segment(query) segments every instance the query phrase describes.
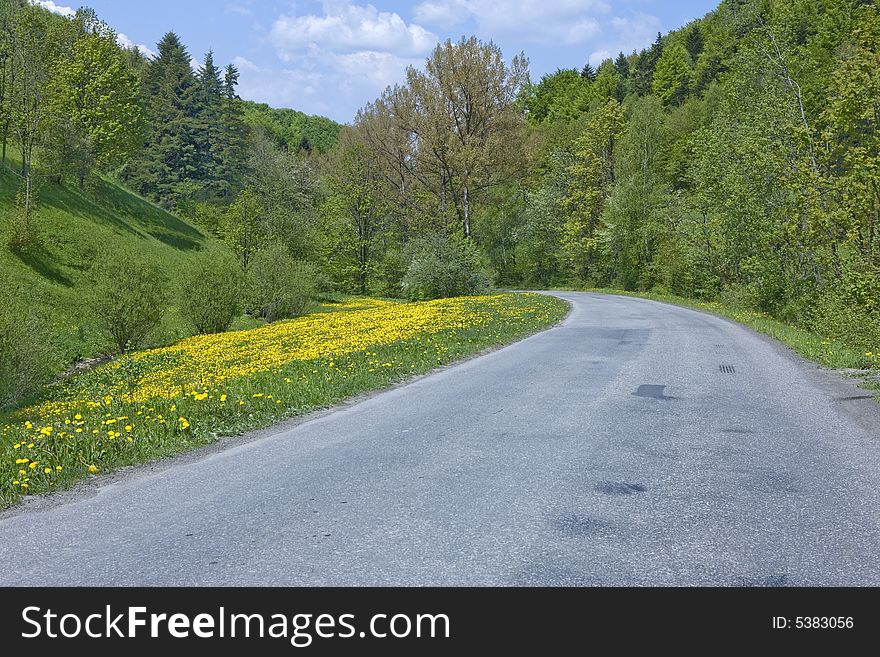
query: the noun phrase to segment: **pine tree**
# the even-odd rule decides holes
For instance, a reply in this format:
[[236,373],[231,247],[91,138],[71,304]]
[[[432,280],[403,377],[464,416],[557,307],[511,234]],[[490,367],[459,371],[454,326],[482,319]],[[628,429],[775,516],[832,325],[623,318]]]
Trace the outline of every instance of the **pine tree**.
[[142,154],[128,167],[125,177],[139,192],[156,200],[167,207],[172,207],[197,190],[203,167],[201,159],[203,132],[198,120],[198,94],[200,87],[191,67],[189,54],[177,35],[169,31],[158,44],[158,55],[148,66],[145,83],[147,98],[148,133]]
[[236,89],[240,77],[238,69],[232,64],[228,64],[225,70],[223,85],[223,94],[226,99],[233,100],[237,98]]
[[224,82],[221,78],[221,70],[214,64],[213,52],[209,51],[205,56],[204,62],[198,73],[198,91],[196,95],[196,109],[201,138],[199,152],[200,165],[199,180],[203,186],[198,194],[205,199],[221,195],[225,187],[225,168],[223,160],[223,142],[225,135],[223,116]]
[[230,63],[225,70],[222,88],[220,122],[221,132],[220,141],[216,150],[220,161],[220,184],[217,190],[218,194],[224,198],[230,198],[240,191],[243,186],[243,179],[246,171],[248,128],[244,121],[242,100],[235,94],[240,72]]
[[614,62],[614,65],[618,73],[622,79],[626,79],[629,74],[630,70],[630,66],[628,57],[622,52],[620,52]]
[[581,72],[581,77],[592,82],[594,82],[596,78],[596,71],[588,61],[584,66]]
[[699,25],[694,24],[686,35],[685,46],[692,60],[696,61],[697,57],[704,51],[704,40]]
[[649,95],[652,91],[653,79],[656,66],[663,52],[662,34],[658,33],[657,37],[651,48],[641,51],[636,59],[634,69],[632,72],[631,91],[641,96]]

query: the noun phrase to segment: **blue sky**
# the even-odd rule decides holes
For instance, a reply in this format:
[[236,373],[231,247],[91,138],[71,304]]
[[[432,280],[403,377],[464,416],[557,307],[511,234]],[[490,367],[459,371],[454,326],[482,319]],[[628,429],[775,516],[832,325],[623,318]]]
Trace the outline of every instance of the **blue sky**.
[[[648,46],[659,31],[665,33],[709,12],[719,0],[684,0],[676,3],[657,0],[428,0],[416,2],[345,0],[149,0],[89,0],[88,4],[121,35],[119,39],[151,49],[167,30],[176,31],[198,60],[212,48],[219,63],[235,62],[241,73],[239,93],[244,98],[330,117],[341,122],[350,122],[359,108],[373,99],[388,85],[400,81],[407,65],[420,66],[437,41],[473,34],[498,44],[508,59],[522,50],[528,56],[533,80],[560,67],[580,67],[588,60],[595,64],[606,56]],[[80,6],[75,0],[34,0],[62,14]]]

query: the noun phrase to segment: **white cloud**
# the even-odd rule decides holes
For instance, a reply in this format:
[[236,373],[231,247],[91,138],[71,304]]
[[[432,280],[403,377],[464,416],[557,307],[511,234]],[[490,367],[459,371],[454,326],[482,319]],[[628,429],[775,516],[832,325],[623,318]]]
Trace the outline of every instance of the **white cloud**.
[[237,56],[233,58],[232,63],[239,71],[246,70],[255,71],[259,71],[261,70],[258,66],[248,59],[241,56]]
[[335,53],[312,45],[303,52],[292,56],[283,70],[265,68],[249,69],[241,66],[239,93],[242,97],[276,106],[293,107],[301,111],[325,115],[341,122],[349,122],[365,101],[377,97],[387,86],[404,80],[406,67],[423,65],[424,59],[420,57],[403,57],[387,52],[363,50],[347,53]]
[[613,54],[621,52],[628,53],[648,47],[655,40],[657,33],[663,31],[660,19],[652,15],[637,12],[627,16],[614,16],[609,22],[608,27],[604,32],[601,46],[588,57],[591,64],[596,65]]
[[244,16],[248,16],[252,13],[250,8],[241,5],[231,4],[226,4],[225,11],[229,13],[235,13]]
[[75,15],[76,11],[70,7],[64,6],[60,6],[51,0],[32,0],[33,4],[38,5],[54,13],[67,17],[71,17]]
[[123,33],[117,33],[117,43],[121,46],[125,48],[137,47],[139,52],[146,57],[152,59],[156,57],[156,53],[144,44],[135,44],[128,36]]
[[570,45],[583,43],[596,36],[600,28],[597,18],[609,14],[610,6],[603,0],[425,0],[413,10],[416,20],[427,25],[448,29],[472,19],[481,33],[494,38],[507,37],[516,37],[529,42]]
[[397,13],[379,10],[371,4],[357,4],[351,0],[324,0],[321,12],[303,15],[282,15],[277,18],[268,33],[268,40],[284,64],[282,70],[253,66],[248,60],[234,61],[241,71],[239,90],[242,96],[279,106],[295,107],[306,112],[324,114],[341,121],[349,121],[365,100],[375,98],[389,85],[403,81],[407,66],[420,66],[438,41],[436,35],[415,22],[408,23]]
[[272,26],[269,37],[283,59],[289,58],[291,54],[311,46],[317,46],[323,50],[339,53],[363,51],[392,52],[400,56],[424,55],[437,43],[437,36],[415,23],[407,24],[397,13],[380,11],[372,5],[358,5],[350,3],[328,3],[324,5],[324,15],[280,16]]
[[417,22],[448,29],[459,25],[467,20],[470,13],[468,9],[466,0],[430,0],[417,5],[414,10],[414,17]]

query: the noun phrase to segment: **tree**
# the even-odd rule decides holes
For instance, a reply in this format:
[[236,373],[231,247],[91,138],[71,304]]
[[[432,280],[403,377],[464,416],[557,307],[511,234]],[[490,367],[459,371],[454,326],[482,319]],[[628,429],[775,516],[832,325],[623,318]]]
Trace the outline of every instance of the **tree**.
[[588,61],[583,67],[580,74],[582,78],[586,79],[590,82],[594,82],[596,78],[596,71]]
[[257,194],[246,188],[238,196],[235,202],[230,205],[224,217],[223,234],[226,241],[237,256],[243,270],[247,270],[254,255],[268,240],[269,234],[265,219],[264,209]]
[[11,88],[14,84],[15,74],[15,69],[13,65],[13,53],[15,46],[15,13],[19,6],[18,0],[0,0],[0,141],[2,141],[2,162],[6,163],[7,155],[7,146],[12,117]]
[[653,92],[666,103],[677,104],[681,102],[685,96],[690,75],[690,57],[685,47],[680,44],[676,43],[666,48],[657,63],[652,84]]
[[823,113],[826,128],[823,141],[827,144],[826,166],[835,173],[831,186],[835,204],[834,216],[840,224],[835,231],[844,240],[855,247],[864,270],[877,274],[880,270],[880,45],[880,19],[874,6],[863,6],[859,10],[850,41],[832,74],[829,101]]
[[596,274],[597,236],[606,199],[614,181],[614,155],[616,143],[625,126],[622,106],[613,98],[596,110],[586,123],[582,135],[575,140],[574,151],[575,159],[569,168],[571,179],[564,203],[568,212],[563,230],[563,252],[571,275],[581,281],[588,280]]
[[622,52],[620,52],[614,62],[614,66],[618,74],[622,79],[626,79],[628,77],[630,70],[630,65],[629,58]]
[[615,154],[616,183],[608,199],[602,219],[604,225],[600,239],[609,280],[625,289],[649,289],[657,282],[658,274],[654,270],[654,259],[662,244],[670,238],[668,214],[668,187],[664,178],[663,161],[667,148],[664,132],[664,116],[662,104],[654,95],[634,100],[630,107],[626,130],[620,138]]
[[594,100],[603,103],[611,99],[622,100],[621,93],[622,81],[612,61],[609,59],[602,62],[599,67],[594,81],[591,87],[591,95]]
[[636,57],[630,72],[630,91],[638,95],[643,96],[652,92],[653,80],[654,75],[657,64],[663,52],[663,39],[662,35],[658,33],[657,38],[650,48],[640,52]]
[[151,333],[158,325],[164,313],[167,299],[165,288],[165,275],[159,265],[144,258],[141,254],[131,251],[121,252],[117,249],[103,253],[93,268],[94,282],[88,308],[92,321],[112,342],[118,354],[143,346]]
[[260,134],[254,134],[248,147],[250,152],[247,174],[244,181],[246,186],[259,202],[267,238],[284,244],[295,259],[306,260],[313,255],[317,227],[313,217],[318,193],[317,182],[312,163],[302,155],[279,148],[271,140]]
[[247,147],[249,136],[248,127],[244,120],[243,104],[236,91],[240,74],[234,65],[230,64],[225,68],[222,90],[219,143],[214,145],[218,162],[219,192],[223,198],[233,197],[243,187],[247,163]]
[[407,117],[410,130],[419,141],[418,154],[420,160],[431,172],[430,177],[437,182],[429,187],[438,199],[438,208],[442,214],[448,206],[457,217],[465,237],[471,236],[474,211],[479,195],[504,180],[506,167],[517,157],[517,133],[522,122],[514,103],[528,80],[527,61],[523,55],[516,56],[509,67],[505,62],[500,49],[493,43],[483,43],[472,37],[455,43],[448,41],[437,46],[426,62],[424,73],[410,66],[407,72],[407,82],[414,99],[415,112]]
[[694,23],[686,33],[685,46],[692,61],[695,61],[703,51],[704,47],[704,41],[701,29],[699,23]]
[[388,205],[384,198],[381,166],[375,153],[370,150],[357,131],[349,129],[342,132],[340,145],[333,154],[328,168],[330,172],[331,200],[330,205],[342,219],[344,227],[338,237],[340,251],[335,257],[354,263],[357,293],[364,295],[369,291],[373,266],[377,256],[376,239],[383,230],[388,211]]
[[35,150],[46,126],[48,116],[47,97],[47,88],[50,75],[50,63],[54,58],[57,41],[52,38],[53,26],[48,12],[38,7],[27,4],[20,7],[13,15],[10,62],[10,66],[14,73],[11,82],[9,105],[11,132],[18,146],[21,160],[21,175],[25,178],[30,176]]
[[526,96],[525,104],[529,122],[534,124],[551,123],[574,120],[588,110],[591,97],[589,80],[583,77],[574,69],[558,69],[555,73],[544,75],[539,83],[530,87]]
[[4,95],[6,102],[4,133],[8,129],[17,145],[21,161],[20,177],[21,183],[16,202],[16,213],[11,247],[20,252],[31,246],[33,218],[37,200],[37,183],[34,178],[33,161],[37,147],[44,138],[48,120],[47,84],[50,78],[50,64],[57,55],[59,40],[54,38],[57,27],[51,20],[48,11],[28,3],[21,5],[7,17],[10,26],[7,39],[9,75],[5,82]]
[[60,162],[64,168],[74,170],[81,189],[92,166],[104,169],[119,165],[142,144],[142,115],[137,77],[126,62],[124,54],[116,43],[115,33],[104,24],[82,12],[78,15],[79,33],[69,53],[56,63],[50,86],[52,98],[52,113],[55,124],[56,148],[60,153]]
[[180,201],[193,195],[201,186],[198,182],[204,179],[204,146],[207,140],[203,126],[198,120],[198,82],[191,68],[189,54],[176,34],[169,31],[158,44],[158,56],[149,63],[144,87],[147,98],[147,137],[143,150],[127,169],[125,177],[139,192],[156,200],[166,207],[171,207]]

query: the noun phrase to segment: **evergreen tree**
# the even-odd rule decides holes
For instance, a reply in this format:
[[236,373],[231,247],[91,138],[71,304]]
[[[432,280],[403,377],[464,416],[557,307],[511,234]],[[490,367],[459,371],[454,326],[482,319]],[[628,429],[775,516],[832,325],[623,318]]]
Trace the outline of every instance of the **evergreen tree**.
[[158,55],[148,66],[145,83],[147,98],[148,133],[143,151],[129,167],[125,177],[139,192],[156,200],[166,207],[171,207],[196,191],[202,178],[204,132],[198,120],[198,96],[200,85],[190,66],[190,55],[176,34],[169,31],[158,44]]
[[696,60],[703,51],[704,49],[704,40],[700,28],[698,24],[694,24],[687,34],[685,41],[685,46],[692,60]]
[[225,70],[222,87],[220,122],[221,131],[220,140],[216,150],[220,165],[219,171],[220,181],[216,191],[224,198],[230,198],[241,190],[246,172],[248,128],[244,121],[243,103],[236,93],[239,73],[234,65],[228,64]]
[[595,81],[597,75],[595,70],[589,62],[587,62],[582,69],[581,73],[581,77],[591,82]]
[[643,50],[636,59],[634,69],[632,72],[631,91],[641,96],[647,95],[652,92],[653,79],[655,69],[663,51],[662,35],[658,33],[656,40],[650,49]]
[[228,64],[225,70],[223,84],[223,95],[228,100],[232,100],[237,99],[236,88],[240,77],[238,69],[232,64]]
[[615,69],[616,69],[620,77],[624,79],[628,76],[630,71],[630,67],[629,58],[622,52],[620,52],[614,62]]
[[199,158],[201,163],[200,181],[204,184],[198,194],[204,198],[210,198],[220,195],[225,187],[225,164],[223,160],[223,142],[225,135],[223,116],[224,82],[221,78],[221,70],[214,64],[213,51],[206,53],[204,62],[198,73],[198,91],[196,95],[196,109],[201,138]]

